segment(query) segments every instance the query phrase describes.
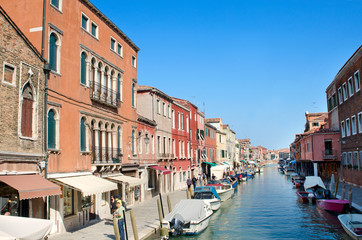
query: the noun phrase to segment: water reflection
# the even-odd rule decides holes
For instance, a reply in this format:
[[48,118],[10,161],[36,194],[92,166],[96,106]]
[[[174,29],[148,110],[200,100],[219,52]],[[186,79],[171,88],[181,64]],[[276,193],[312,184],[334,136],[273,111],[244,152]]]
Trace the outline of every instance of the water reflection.
[[[344,231],[335,215],[317,208],[313,205],[299,202],[296,194],[289,177],[283,175],[278,172],[276,167],[266,167],[263,174],[257,174],[254,179],[249,180],[240,184],[233,198],[223,203],[220,209],[211,218],[208,228],[202,233],[197,236],[171,238],[176,240],[183,239],[243,239],[248,240],[259,239],[350,239]],[[155,236],[151,239],[159,239],[159,236]]]

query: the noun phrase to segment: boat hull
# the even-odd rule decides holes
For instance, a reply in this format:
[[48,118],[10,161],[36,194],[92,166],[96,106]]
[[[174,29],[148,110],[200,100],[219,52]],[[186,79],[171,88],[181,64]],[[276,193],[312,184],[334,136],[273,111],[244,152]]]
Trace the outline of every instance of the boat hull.
[[317,207],[328,211],[331,211],[339,213],[345,213],[349,208],[349,201],[345,200],[340,200],[334,199],[330,200],[324,199],[321,199],[317,200]]
[[[349,236],[353,239],[358,240],[362,240],[362,214],[342,214],[338,216],[338,218],[343,228]],[[355,229],[360,229],[361,232],[357,232],[353,231]]]
[[213,211],[217,211],[220,208],[221,204],[221,200],[217,199],[202,199],[206,202],[209,203],[211,208]]
[[234,193],[234,189],[232,188],[225,190],[217,190],[217,192],[219,195],[221,199],[221,202],[223,202],[231,198]]
[[203,221],[193,223],[193,221],[190,225],[190,228],[184,229],[183,231],[183,235],[196,235],[200,233],[205,230],[208,226],[210,218],[212,214],[209,215],[209,216],[202,220]]
[[308,197],[309,193],[307,192],[301,191],[296,192],[297,195],[299,200],[300,200],[304,203],[308,203],[309,202],[309,198]]

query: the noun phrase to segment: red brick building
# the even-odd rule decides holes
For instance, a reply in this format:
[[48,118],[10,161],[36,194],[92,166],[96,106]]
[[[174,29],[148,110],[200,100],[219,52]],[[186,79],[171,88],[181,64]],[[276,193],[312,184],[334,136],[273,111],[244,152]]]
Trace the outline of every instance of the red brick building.
[[336,75],[331,85],[334,85],[337,92],[334,97],[328,99],[329,110],[331,111],[336,107],[338,110],[338,114],[340,134],[341,154],[341,169],[340,177],[347,182],[359,185],[362,185],[362,104],[361,81],[360,75],[362,70],[362,47],[359,47],[355,52],[342,67]]

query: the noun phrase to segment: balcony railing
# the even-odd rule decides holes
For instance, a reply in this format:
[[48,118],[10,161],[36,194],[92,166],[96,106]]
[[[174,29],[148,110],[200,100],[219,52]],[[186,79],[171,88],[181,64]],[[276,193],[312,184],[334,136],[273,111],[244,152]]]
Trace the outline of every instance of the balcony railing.
[[111,148],[97,147],[93,147],[92,150],[92,164],[104,164],[121,163],[122,161],[122,156],[123,156],[121,148]]
[[90,98],[95,101],[105,104],[112,107],[119,107],[120,101],[120,93],[119,93],[108,87],[96,82],[90,81],[89,85],[90,85],[91,90],[90,91]]
[[328,160],[333,160],[337,159],[337,150],[325,149],[327,150],[324,150],[322,151],[323,155],[323,159]]
[[174,158],[174,154],[168,153],[158,153],[158,158],[165,158],[163,159],[168,158],[173,159]]

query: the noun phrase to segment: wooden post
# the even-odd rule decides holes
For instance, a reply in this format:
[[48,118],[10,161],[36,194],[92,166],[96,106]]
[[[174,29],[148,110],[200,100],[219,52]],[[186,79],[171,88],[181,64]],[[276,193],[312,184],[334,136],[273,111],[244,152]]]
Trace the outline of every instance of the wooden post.
[[115,240],[120,240],[120,236],[118,224],[118,219],[115,217],[113,217],[113,221],[115,236]]
[[342,193],[341,198],[343,201],[345,199],[345,195],[346,185],[343,185],[342,189]]
[[132,226],[133,231],[134,235],[134,239],[137,240],[139,239],[138,234],[136,223],[134,215],[133,210],[130,210],[130,214]]
[[168,206],[169,214],[172,210],[170,197],[168,194],[167,197]]
[[159,199],[157,199],[158,211],[160,222],[160,224],[162,224],[163,216],[162,215],[161,204]]
[[161,193],[159,193],[160,204],[161,204],[162,216],[164,219],[164,212],[162,198]]
[[334,197],[335,199],[338,191],[339,179],[339,177],[338,172],[336,172],[336,183],[334,195]]
[[125,239],[128,240],[128,233],[127,228],[126,217],[125,210],[123,210],[124,225]]
[[350,203],[350,208],[352,205],[352,187],[350,187],[348,191],[348,200]]

